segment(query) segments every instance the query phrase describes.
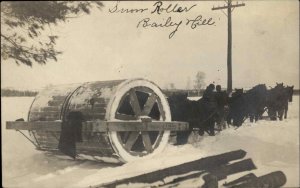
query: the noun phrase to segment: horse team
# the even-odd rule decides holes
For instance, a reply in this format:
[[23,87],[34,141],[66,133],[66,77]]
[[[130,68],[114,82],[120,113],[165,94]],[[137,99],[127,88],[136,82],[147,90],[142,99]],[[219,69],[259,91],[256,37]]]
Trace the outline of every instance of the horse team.
[[168,97],[172,116],[172,121],[185,121],[189,123],[190,127],[189,131],[181,132],[177,134],[177,144],[186,144],[189,134],[194,130],[198,131],[202,136],[205,132],[214,137],[216,130],[221,130],[230,125],[240,127],[248,117],[251,122],[257,121],[263,118],[263,115],[266,111],[270,120],[283,120],[283,118],[287,118],[288,107],[288,103],[292,102],[293,90],[293,86],[284,86],[283,83],[277,84],[274,88],[268,89],[265,84],[260,84],[247,91],[240,89],[235,89],[235,90],[230,97],[226,92],[221,90],[221,86],[217,84],[216,91],[213,83],[209,85],[204,92],[201,99],[194,101],[188,100],[188,94],[173,94]]

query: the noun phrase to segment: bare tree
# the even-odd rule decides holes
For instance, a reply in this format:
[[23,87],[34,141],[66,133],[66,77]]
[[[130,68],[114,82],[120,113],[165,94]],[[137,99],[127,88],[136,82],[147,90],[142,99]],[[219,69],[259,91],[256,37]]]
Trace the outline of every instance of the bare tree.
[[189,77],[188,76],[187,81],[186,89],[188,93],[188,97],[189,96],[189,92],[191,89],[191,78]]
[[191,78],[189,77],[188,76],[187,81],[186,89],[189,90],[191,89]]
[[166,90],[169,90],[169,84],[166,83],[163,88]]
[[198,71],[195,78],[194,83],[194,87],[198,92],[198,96],[200,91],[203,87],[204,89],[205,83],[205,73],[201,71]]
[[170,83],[170,89],[172,90],[176,89],[175,84],[174,83]]

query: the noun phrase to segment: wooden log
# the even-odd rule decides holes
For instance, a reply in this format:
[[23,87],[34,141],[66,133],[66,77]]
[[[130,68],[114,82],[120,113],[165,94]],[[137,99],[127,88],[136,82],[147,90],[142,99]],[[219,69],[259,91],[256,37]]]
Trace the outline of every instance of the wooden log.
[[246,159],[232,164],[215,167],[198,172],[184,176],[182,176],[171,181],[164,185],[171,185],[179,182],[184,181],[189,179],[198,178],[202,175],[209,172],[210,173],[206,175],[202,178],[205,182],[205,183],[202,188],[212,187],[216,184],[218,184],[218,181],[224,179],[229,175],[245,171],[256,169],[255,165],[251,159]]
[[[227,187],[234,188],[254,187],[265,187],[274,188],[281,187],[285,184],[287,180],[285,174],[281,171],[276,171],[271,173],[255,178],[257,177],[255,177],[249,178],[243,181],[236,181],[234,185],[232,182],[231,182],[227,184]],[[223,185],[226,186],[226,184]]]
[[231,187],[242,183],[245,183],[252,180],[253,179],[257,178],[258,177],[254,174],[252,173],[248,173],[250,174],[247,174],[237,179],[230,182],[225,182],[223,185],[227,187]]
[[226,179],[229,175],[241,172],[248,171],[256,169],[256,168],[252,160],[251,159],[247,159],[235,163],[224,166],[219,167],[221,168],[216,168],[212,170],[208,170],[210,173],[204,176],[203,179],[205,181],[204,185],[201,186],[201,188],[211,188],[218,187],[218,181],[223,180],[221,179]]
[[234,174],[240,172],[252,170],[257,168],[256,167],[251,159],[246,159],[232,164],[222,166],[219,168],[212,169],[208,170],[210,173],[217,177],[218,180],[226,179],[228,175]]
[[170,167],[152,172],[132,177],[103,184],[92,186],[90,187],[115,187],[118,185],[132,183],[151,183],[156,182],[162,180],[167,177],[176,175],[185,174],[192,171],[201,171],[211,169],[215,167],[217,167],[221,165],[224,165],[231,161],[243,158],[246,154],[246,152],[242,150],[235,150],[237,151],[233,151],[222,154],[217,155],[199,159],[194,161]]
[[201,186],[201,188],[218,188],[218,178],[215,176],[211,174],[208,174],[204,176],[203,179],[205,181],[204,185]]

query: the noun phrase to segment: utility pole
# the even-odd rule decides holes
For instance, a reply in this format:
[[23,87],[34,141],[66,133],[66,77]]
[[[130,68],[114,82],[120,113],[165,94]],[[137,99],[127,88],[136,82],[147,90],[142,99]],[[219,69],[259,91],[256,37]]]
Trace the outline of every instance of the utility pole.
[[[232,0],[226,0],[228,1],[224,1],[228,4],[221,7],[213,7],[212,10],[220,10],[227,16],[228,20],[228,36],[227,55],[227,91],[229,94],[232,90],[232,23],[231,18],[232,20],[232,14],[233,10],[237,7],[245,6],[245,4],[244,3],[240,3],[232,4]],[[223,10],[223,9],[227,9],[227,15]]]

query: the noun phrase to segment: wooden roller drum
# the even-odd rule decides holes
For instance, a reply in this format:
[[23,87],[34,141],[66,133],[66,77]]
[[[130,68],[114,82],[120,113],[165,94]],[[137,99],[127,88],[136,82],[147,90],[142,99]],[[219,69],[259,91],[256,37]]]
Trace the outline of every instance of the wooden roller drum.
[[162,151],[167,144],[171,130],[186,130],[188,127],[187,123],[181,122],[171,122],[171,115],[168,103],[160,88],[152,82],[144,79],[132,79],[128,80],[106,81],[91,82],[82,84],[63,85],[46,88],[39,93],[34,100],[30,108],[28,115],[28,121],[21,124],[17,122],[7,122],[7,129],[29,130],[31,137],[38,147],[38,149],[50,151],[57,151],[61,132],[61,123],[69,121],[68,116],[71,112],[76,112],[81,113],[84,120],[81,133],[82,141],[76,143],[76,148],[78,156],[92,156],[93,158],[102,160],[109,159],[115,159],[119,161],[126,162],[134,160],[141,157],[150,157]]

